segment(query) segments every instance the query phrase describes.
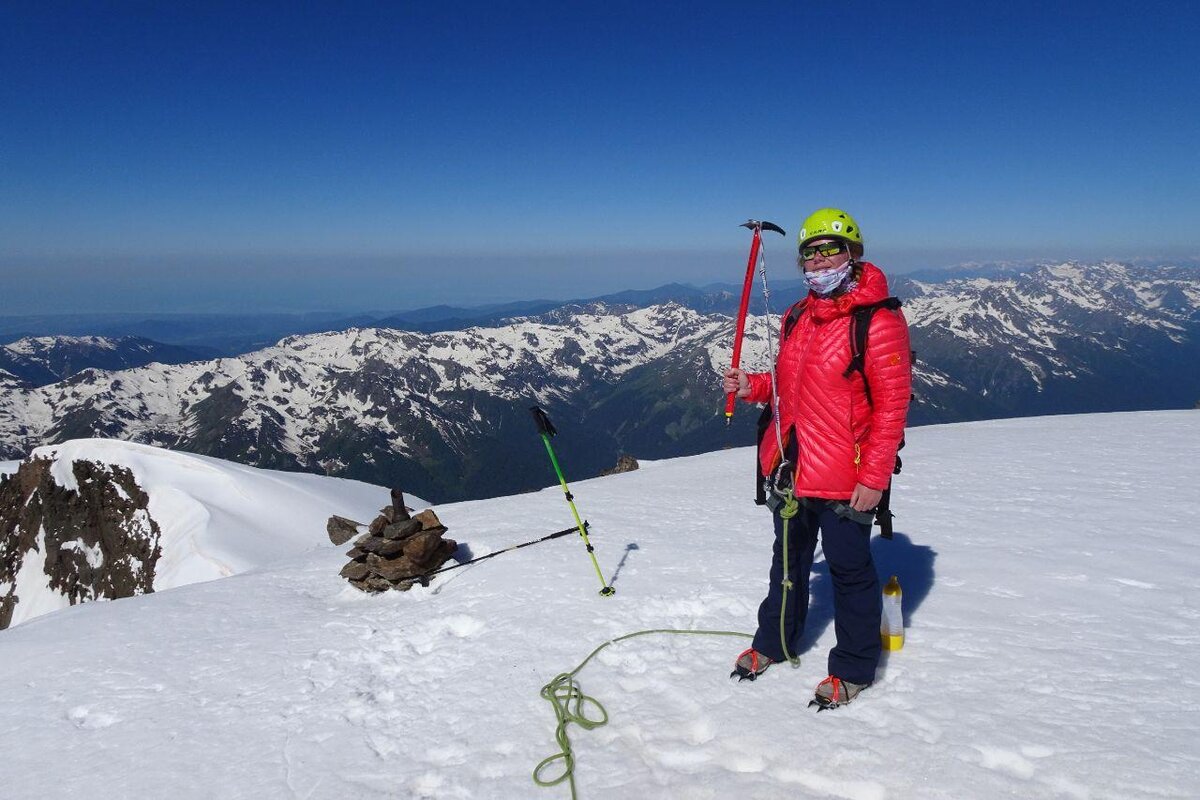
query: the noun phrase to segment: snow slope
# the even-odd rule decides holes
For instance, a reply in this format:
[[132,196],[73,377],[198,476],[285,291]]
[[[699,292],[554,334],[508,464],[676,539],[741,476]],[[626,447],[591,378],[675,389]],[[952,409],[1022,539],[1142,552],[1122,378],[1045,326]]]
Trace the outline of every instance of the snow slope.
[[[898,573],[905,590],[908,644],[884,662],[874,686],[849,708],[818,715],[805,708],[834,638],[827,569],[818,558],[807,648],[800,669],[776,667],[755,683],[735,684],[726,678],[743,641],[702,637],[642,637],[605,649],[579,676],[584,690],[606,704],[612,722],[591,732],[572,729],[581,798],[1184,798],[1197,796],[1200,626],[1199,412],[1150,412],[998,421],[912,429],[896,493],[897,539],[874,543],[881,574]],[[615,574],[616,598],[598,598],[599,583],[577,539],[558,539],[459,570],[411,593],[369,597],[350,589],[335,574],[345,559],[333,547],[299,553],[288,563],[155,595],[72,608],[0,633],[4,798],[45,799],[50,774],[56,796],[214,798],[565,798],[566,787],[536,788],[528,777],[535,763],[554,752],[553,716],[538,689],[611,637],[650,627],[750,630],[765,586],[771,537],[766,513],[751,504],[750,448],[646,464],[640,471],[572,484],[606,574]],[[439,515],[476,555],[565,526],[570,518],[559,488],[536,493],[439,507]],[[572,432],[563,429],[557,443],[569,476]]]
[[[229,576],[322,546],[331,547],[324,525],[332,513],[368,522],[390,499],[388,491],[366,483],[306,474],[257,469],[217,459],[116,440],[82,439],[35,449],[30,456],[54,459],[51,474],[60,486],[77,489],[70,465],[76,459],[126,466],[149,497],[149,515],[160,524],[162,554],[155,568],[154,591]],[[43,613],[71,605],[67,597],[46,585],[46,578],[39,568],[31,578],[41,585],[22,587],[13,620],[13,626]]]

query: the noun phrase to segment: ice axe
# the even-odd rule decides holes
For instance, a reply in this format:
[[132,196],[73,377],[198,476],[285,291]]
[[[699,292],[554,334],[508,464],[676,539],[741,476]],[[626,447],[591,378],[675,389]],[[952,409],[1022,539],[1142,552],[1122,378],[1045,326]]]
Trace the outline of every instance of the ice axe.
[[[774,223],[751,219],[741,225],[752,230],[753,234],[738,314],[732,360],[732,370],[739,367],[746,320],[755,266],[758,260],[761,247],[761,231],[765,229],[786,236],[786,232]],[[736,392],[730,392],[727,396],[725,410],[726,425],[730,426],[736,402]]]

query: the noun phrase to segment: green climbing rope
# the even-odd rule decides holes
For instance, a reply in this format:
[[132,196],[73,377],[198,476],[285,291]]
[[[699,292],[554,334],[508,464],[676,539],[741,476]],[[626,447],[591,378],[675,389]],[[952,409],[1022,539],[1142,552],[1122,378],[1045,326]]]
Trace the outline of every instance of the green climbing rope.
[[785,625],[788,594],[793,587],[789,574],[790,553],[789,549],[789,524],[791,519],[795,517],[798,512],[799,504],[790,488],[785,495],[785,501],[779,512],[782,522],[782,563],[783,567],[782,588],[782,598],[780,616],[780,632],[782,651],[787,661],[795,667],[799,665],[799,657],[792,655],[788,647]]
[[[613,644],[636,637],[653,634],[703,635],[753,638],[751,634],[740,632],[668,629],[650,629],[627,634],[608,641],[595,648],[574,670],[560,674],[541,689],[541,696],[553,705],[557,721],[555,739],[561,751],[539,762],[533,772],[533,779],[539,786],[548,787],[569,781],[572,800],[576,800],[577,792],[574,777],[575,760],[567,732],[567,725],[573,722],[585,730],[591,730],[606,724],[609,718],[604,706],[596,699],[583,693],[575,679],[576,675],[603,649]],[[557,761],[562,761],[562,773],[553,778],[542,778],[542,772]],[[586,712],[589,707],[595,710],[596,716],[590,718]]]

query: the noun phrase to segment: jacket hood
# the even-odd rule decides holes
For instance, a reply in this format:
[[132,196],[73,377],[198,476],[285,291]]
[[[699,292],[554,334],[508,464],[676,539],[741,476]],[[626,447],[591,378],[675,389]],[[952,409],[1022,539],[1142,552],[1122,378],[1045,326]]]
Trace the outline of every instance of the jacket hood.
[[850,291],[834,297],[821,297],[810,291],[806,301],[814,321],[821,323],[840,317],[849,315],[855,308],[880,302],[889,296],[887,280],[883,272],[870,262],[861,262],[861,275],[855,288]]

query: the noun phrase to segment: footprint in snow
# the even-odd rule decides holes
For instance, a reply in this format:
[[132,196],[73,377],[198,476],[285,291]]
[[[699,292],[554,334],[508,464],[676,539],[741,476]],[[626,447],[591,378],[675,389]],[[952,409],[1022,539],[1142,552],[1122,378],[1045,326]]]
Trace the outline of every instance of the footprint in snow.
[[1019,778],[1026,779],[1032,778],[1035,770],[1035,765],[1022,755],[1016,752],[1002,748],[984,745],[973,745],[974,749],[982,755],[982,766],[988,769],[1004,772]]
[[1153,589],[1157,588],[1155,584],[1140,581],[1132,579],[1122,578],[1114,578],[1115,581],[1120,584],[1137,588],[1149,589]]
[[483,620],[465,615],[455,615],[435,621],[432,627],[439,633],[447,632],[458,638],[469,638],[481,632],[485,627]]
[[1055,749],[1042,745],[1021,745],[1020,750],[1021,754],[1028,758],[1045,758],[1054,755]]
[[686,733],[685,738],[688,744],[695,746],[705,744],[713,740],[716,735],[716,729],[714,723],[709,718],[701,718],[696,720],[686,727]]
[[885,800],[887,792],[884,786],[873,781],[841,780],[813,772],[791,768],[781,768],[771,771],[772,777],[784,783],[796,784],[821,795],[850,800]]
[[117,716],[102,712],[93,712],[86,706],[78,706],[69,710],[66,716],[77,728],[85,730],[95,730],[107,728],[121,721]]

